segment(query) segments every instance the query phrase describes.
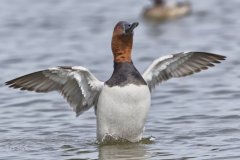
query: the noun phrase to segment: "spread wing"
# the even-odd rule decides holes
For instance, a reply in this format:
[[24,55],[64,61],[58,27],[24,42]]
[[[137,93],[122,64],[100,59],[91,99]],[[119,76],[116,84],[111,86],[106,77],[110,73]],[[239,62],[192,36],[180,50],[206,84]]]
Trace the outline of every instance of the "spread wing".
[[61,93],[66,99],[75,112],[77,116],[83,112],[87,110],[92,106],[97,104],[98,97],[103,85],[103,83],[93,76],[93,74],[85,68],[78,66],[74,67],[60,67],[52,68],[40,71],[25,75],[9,81],[5,84],[13,88],[18,88],[21,90],[25,90],[39,92],[44,92],[57,91]]
[[220,63],[220,60],[225,60],[226,57],[224,56],[219,55],[210,53],[200,52],[189,52],[185,53],[181,53],[164,56],[159,58],[154,61],[153,62],[142,75],[149,87],[151,91],[156,85],[173,77],[181,77],[193,74],[194,73],[199,72],[202,70],[208,69],[208,67],[211,67],[215,65],[212,63]]

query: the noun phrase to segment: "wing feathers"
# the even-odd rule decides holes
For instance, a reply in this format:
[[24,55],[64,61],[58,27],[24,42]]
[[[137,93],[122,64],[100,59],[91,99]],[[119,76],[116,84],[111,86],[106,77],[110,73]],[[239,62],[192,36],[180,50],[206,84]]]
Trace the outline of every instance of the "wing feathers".
[[150,89],[154,88],[156,85],[173,77],[182,77],[196,73],[214,66],[214,63],[220,63],[221,60],[225,60],[225,56],[210,53],[200,52],[188,52],[186,53],[180,53],[166,56],[162,57],[159,58],[152,63],[143,74],[143,77],[148,84]]
[[18,88],[21,90],[25,90],[39,92],[44,92],[57,91],[61,93],[72,107],[75,112],[79,115],[84,111],[88,110],[91,106],[96,105],[95,103],[101,90],[103,83],[96,79],[86,68],[80,67],[59,67],[55,68],[52,68],[28,74],[6,82],[6,84],[13,88]]

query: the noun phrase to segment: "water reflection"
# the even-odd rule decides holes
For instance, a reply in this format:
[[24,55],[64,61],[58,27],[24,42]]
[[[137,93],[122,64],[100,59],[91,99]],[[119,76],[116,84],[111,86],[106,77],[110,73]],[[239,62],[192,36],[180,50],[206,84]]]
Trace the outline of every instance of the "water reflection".
[[105,145],[99,146],[99,160],[118,160],[129,159],[134,160],[134,159],[138,160],[142,160],[149,159],[150,158],[149,154],[146,149],[145,145],[141,144],[124,144],[120,145]]

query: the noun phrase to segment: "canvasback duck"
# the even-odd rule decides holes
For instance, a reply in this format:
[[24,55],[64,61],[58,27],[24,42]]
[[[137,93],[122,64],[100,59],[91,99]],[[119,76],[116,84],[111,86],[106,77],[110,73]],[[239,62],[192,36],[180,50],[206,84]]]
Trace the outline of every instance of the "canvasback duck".
[[148,20],[159,21],[163,21],[176,19],[187,15],[191,12],[191,6],[189,2],[178,2],[171,4],[168,5],[164,0],[154,0],[154,5],[151,7],[146,8],[143,12],[143,17]]
[[220,63],[220,60],[224,60],[225,56],[210,53],[198,52],[186,52],[168,55],[156,59],[145,71],[142,75],[139,72],[135,67],[132,61],[131,57],[133,42],[133,30],[138,26],[137,22],[131,24],[127,22],[121,21],[116,24],[114,29],[111,43],[114,63],[114,68],[111,78],[104,83],[100,81],[87,69],[81,66],[69,67],[64,66],[51,68],[28,74],[6,82],[9,87],[38,92],[44,92],[57,91],[62,94],[75,112],[77,116],[94,106],[97,123],[97,139],[99,143],[103,142],[106,137],[110,136],[116,139],[120,138],[132,142],[137,142],[141,140],[143,136],[144,127],[151,102],[151,92],[155,86],[171,78],[178,77],[183,77],[208,68],[214,66],[213,63]]

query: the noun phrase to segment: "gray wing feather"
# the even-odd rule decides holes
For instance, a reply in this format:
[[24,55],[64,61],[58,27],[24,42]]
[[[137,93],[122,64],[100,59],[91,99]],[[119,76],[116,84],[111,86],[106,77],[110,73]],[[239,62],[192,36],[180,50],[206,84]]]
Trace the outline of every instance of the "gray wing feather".
[[205,70],[215,65],[212,63],[220,63],[220,60],[225,60],[226,57],[224,56],[219,55],[210,53],[200,52],[186,52],[182,53],[181,53],[164,56],[157,59],[151,64],[143,74],[143,77],[147,83],[151,91],[156,85],[173,77],[182,77],[193,74],[194,73],[200,72],[201,70]]
[[25,90],[39,92],[44,92],[57,91],[61,93],[66,99],[75,112],[76,112],[77,116],[87,110],[92,106],[96,105],[98,97],[104,83],[95,78],[86,68],[80,67],[55,67],[57,68],[52,68],[40,71],[25,75],[9,81],[5,83],[13,88],[18,88],[21,90]]

